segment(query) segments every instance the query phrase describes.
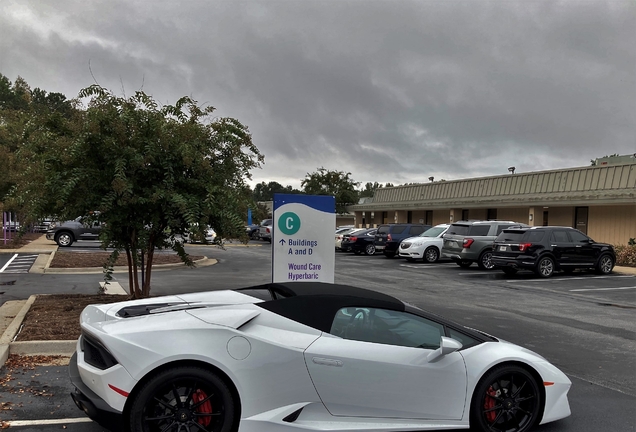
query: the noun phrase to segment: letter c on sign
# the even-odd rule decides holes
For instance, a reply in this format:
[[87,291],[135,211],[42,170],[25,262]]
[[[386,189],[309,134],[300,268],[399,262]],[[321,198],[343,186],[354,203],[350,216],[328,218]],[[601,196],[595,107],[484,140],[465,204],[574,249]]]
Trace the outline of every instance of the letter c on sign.
[[279,217],[277,223],[278,227],[283,234],[288,235],[292,235],[298,232],[301,226],[301,221],[299,217],[296,213],[292,212],[286,212]]

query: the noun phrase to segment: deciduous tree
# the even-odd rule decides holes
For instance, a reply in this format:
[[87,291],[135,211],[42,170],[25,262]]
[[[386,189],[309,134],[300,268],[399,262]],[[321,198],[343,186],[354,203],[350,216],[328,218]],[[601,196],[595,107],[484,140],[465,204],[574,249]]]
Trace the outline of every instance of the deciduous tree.
[[[148,296],[150,292],[152,264],[155,251],[162,248],[173,248],[186,264],[193,265],[178,238],[188,230],[203,231],[208,224],[216,230],[218,239],[245,235],[246,179],[250,179],[250,170],[259,166],[263,158],[253,142],[248,128],[233,118],[211,118],[213,107],[201,108],[191,97],[183,97],[173,105],[160,106],[150,95],[138,91],[130,98],[119,97],[99,86],[95,85],[81,90],[78,96],[87,103],[74,116],[62,119],[56,132],[39,121],[39,129],[27,134],[17,157],[30,168],[19,176],[13,197],[20,206],[34,214],[55,214],[67,218],[88,215],[104,224],[101,236],[102,247],[115,247],[109,263],[113,263],[120,252],[125,252],[128,264],[130,293],[133,298]],[[146,264],[141,285],[138,274],[140,259],[145,259]]]
[[336,204],[336,213],[341,214],[347,213],[346,206],[358,203],[359,192],[356,189],[360,183],[354,181],[351,177],[351,173],[339,171],[331,171],[322,167],[313,173],[308,173],[301,183],[304,193],[315,195],[334,195]]

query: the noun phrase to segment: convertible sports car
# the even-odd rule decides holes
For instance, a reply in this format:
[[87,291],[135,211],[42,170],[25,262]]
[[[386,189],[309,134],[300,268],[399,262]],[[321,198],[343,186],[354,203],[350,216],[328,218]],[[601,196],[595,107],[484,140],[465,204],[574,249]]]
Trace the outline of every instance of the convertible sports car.
[[81,316],[82,335],[70,364],[70,377],[76,388],[72,399],[89,417],[113,431],[162,432],[387,431],[408,431],[464,429],[492,432],[521,432],[570,415],[567,393],[572,383],[561,371],[534,352],[433,315],[385,294],[349,286],[308,282],[300,283],[268,284],[242,289],[176,295],[86,307]]

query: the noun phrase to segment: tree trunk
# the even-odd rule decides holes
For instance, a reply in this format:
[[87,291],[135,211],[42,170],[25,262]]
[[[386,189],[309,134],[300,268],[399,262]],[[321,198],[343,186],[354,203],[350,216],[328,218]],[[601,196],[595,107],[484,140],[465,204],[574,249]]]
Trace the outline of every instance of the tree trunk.
[[150,289],[150,285],[152,266],[154,255],[154,249],[155,251],[154,245],[151,240],[149,243],[149,249],[147,255],[147,259],[145,271],[145,277],[142,295],[145,297],[149,296]]

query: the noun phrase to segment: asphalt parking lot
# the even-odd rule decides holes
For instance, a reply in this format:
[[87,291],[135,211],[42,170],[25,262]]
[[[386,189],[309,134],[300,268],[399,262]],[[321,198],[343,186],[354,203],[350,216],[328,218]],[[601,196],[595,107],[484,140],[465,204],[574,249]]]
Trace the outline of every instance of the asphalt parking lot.
[[[386,259],[383,255],[370,256],[336,253],[336,282],[382,291],[471,327],[477,328],[538,352],[565,372],[574,383],[569,395],[573,414],[565,420],[539,427],[538,431],[594,432],[601,431],[636,431],[636,333],[634,314],[636,307],[636,277],[629,275],[598,276],[589,272],[577,272],[572,275],[558,275],[548,280],[540,279],[530,273],[520,273],[513,278],[498,272],[484,272],[475,268],[461,269],[449,261],[433,264],[409,263],[401,259]],[[0,390],[0,403],[11,402],[10,408],[0,412],[0,419],[21,431],[38,431],[59,430],[64,426],[71,431],[93,432],[103,430],[86,420],[67,395],[71,390],[64,366],[39,366],[6,383]],[[269,281],[271,273],[270,247],[268,243],[251,242],[249,247],[231,244],[225,250],[203,245],[188,246],[191,253],[202,254],[220,261],[217,265],[196,269],[179,269],[155,274],[152,293],[156,295],[248,286]],[[94,293],[101,275],[70,275],[0,274],[0,281],[12,279],[14,284],[0,287],[0,302],[41,292],[71,292]],[[47,426],[42,420],[60,421]]]

